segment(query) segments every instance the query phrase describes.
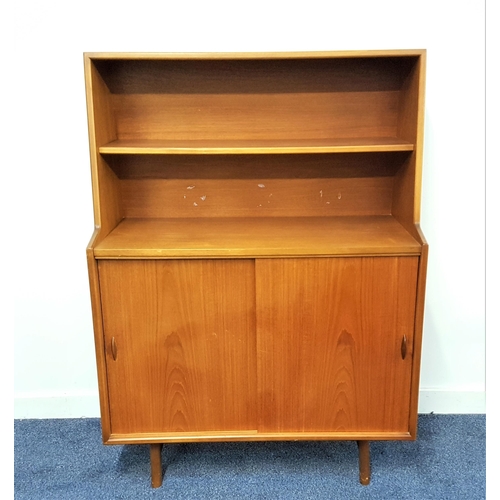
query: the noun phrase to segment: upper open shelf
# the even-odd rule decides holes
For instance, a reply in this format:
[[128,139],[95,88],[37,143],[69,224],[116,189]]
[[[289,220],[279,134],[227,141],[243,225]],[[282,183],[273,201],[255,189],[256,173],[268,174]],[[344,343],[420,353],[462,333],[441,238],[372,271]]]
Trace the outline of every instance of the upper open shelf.
[[92,88],[95,108],[102,114],[96,136],[98,151],[102,154],[275,154],[414,151],[415,135],[409,124],[413,123],[415,108],[414,93],[412,89],[413,75],[418,59],[415,52],[400,56],[391,53],[386,57],[326,57],[322,55],[295,58],[247,59],[126,60],[110,58],[92,60],[95,70]]
[[99,148],[100,154],[237,154],[290,154],[313,153],[347,153],[412,151],[414,147],[413,143],[396,138],[370,138],[287,140],[115,140]]

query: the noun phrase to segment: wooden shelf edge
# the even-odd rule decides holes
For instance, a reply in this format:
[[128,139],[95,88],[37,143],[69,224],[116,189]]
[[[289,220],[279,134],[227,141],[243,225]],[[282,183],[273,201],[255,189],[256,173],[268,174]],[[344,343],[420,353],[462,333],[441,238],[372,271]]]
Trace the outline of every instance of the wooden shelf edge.
[[86,248],[87,256],[94,256],[94,249],[97,244],[98,244],[100,233],[101,228],[99,227],[95,227],[91,237],[88,243]]
[[268,218],[137,219],[126,219],[100,243],[94,247],[95,259],[181,259],[276,258],[374,256],[420,256],[423,247],[391,216],[349,216],[344,217]]
[[417,57],[426,53],[426,49],[400,49],[378,50],[374,50],[316,51],[265,52],[153,52],[84,52],[84,58],[99,60],[105,59],[128,60],[132,59],[155,60],[175,60],[179,59],[195,60],[202,59],[206,60],[217,59],[232,59],[236,60],[245,59],[270,59],[333,58],[390,57]]
[[185,259],[189,260],[204,259],[226,259],[293,258],[317,258],[340,257],[401,257],[420,256],[422,252],[411,251],[398,249],[394,250],[385,249],[385,251],[377,252],[367,250],[366,252],[351,252],[348,250],[340,252],[332,252],[312,253],[310,250],[301,252],[278,252],[273,253],[268,251],[256,252],[250,252],[242,250],[240,253],[232,252],[197,252],[182,250],[175,252],[162,250],[149,253],[139,252],[132,250],[124,250],[119,252],[104,250],[98,250],[93,253],[97,260],[166,260]]
[[248,431],[222,432],[176,433],[136,433],[126,434],[112,433],[104,444],[142,444],[165,443],[199,442],[246,441],[300,441],[321,440],[325,441],[372,440],[413,440],[413,436],[408,432],[378,432],[374,431],[348,432],[298,432],[266,433],[253,430]]
[[308,145],[304,143],[295,145],[267,145],[257,143],[253,146],[240,145],[236,143],[232,146],[224,145],[214,145],[210,146],[181,144],[177,145],[148,144],[147,142],[141,143],[133,143],[126,141],[114,141],[98,148],[100,154],[116,155],[121,154],[132,155],[180,155],[184,154],[197,155],[204,155],[211,154],[215,155],[258,154],[314,154],[337,153],[363,153],[386,152],[402,152],[414,150],[414,145],[403,141],[391,143],[380,143],[350,144],[347,140],[345,144],[331,145]]

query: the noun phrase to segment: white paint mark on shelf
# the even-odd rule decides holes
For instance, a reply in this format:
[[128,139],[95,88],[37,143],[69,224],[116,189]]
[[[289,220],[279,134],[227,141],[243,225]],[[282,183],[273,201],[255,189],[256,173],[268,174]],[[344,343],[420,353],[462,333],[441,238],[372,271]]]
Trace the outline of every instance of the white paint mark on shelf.
[[265,184],[259,183],[258,186],[260,188],[265,188]]
[[182,197],[185,199],[188,197],[185,195]]
[[339,191],[337,198],[340,200],[342,196],[340,192]]
[[193,204],[196,208],[198,205],[195,201]]
[[204,195],[199,198],[203,201],[207,200],[206,199],[206,195]]
[[324,197],[323,196],[323,192],[324,191],[320,190],[320,198]]
[[330,204],[330,201],[327,201],[326,204]]
[[195,185],[191,185],[186,188],[189,190],[191,190],[195,188]]

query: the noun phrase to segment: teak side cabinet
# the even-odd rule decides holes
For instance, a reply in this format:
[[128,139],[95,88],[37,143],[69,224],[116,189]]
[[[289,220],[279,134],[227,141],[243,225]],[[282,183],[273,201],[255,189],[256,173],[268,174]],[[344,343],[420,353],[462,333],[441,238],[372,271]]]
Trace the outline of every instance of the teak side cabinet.
[[366,485],[370,478],[369,440],[411,440],[416,438],[419,378],[426,269],[428,247],[419,227],[424,104],[425,50],[398,51],[213,54],[84,54],[95,218],[95,230],[87,250],[90,279],[104,444],[150,444],[153,487],[162,484],[161,448],[163,443],[198,441],[273,440],[356,440],[359,446],[360,480]]

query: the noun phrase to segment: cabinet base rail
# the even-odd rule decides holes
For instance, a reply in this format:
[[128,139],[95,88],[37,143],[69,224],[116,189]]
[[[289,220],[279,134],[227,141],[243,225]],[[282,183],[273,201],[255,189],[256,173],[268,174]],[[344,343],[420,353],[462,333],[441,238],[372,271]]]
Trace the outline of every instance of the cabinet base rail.
[[[152,488],[158,488],[162,486],[163,478],[163,472],[161,455],[163,447],[163,443],[150,444],[151,481]],[[359,480],[362,485],[368,485],[370,482],[371,473],[370,458],[370,441],[357,441],[359,456]]]

